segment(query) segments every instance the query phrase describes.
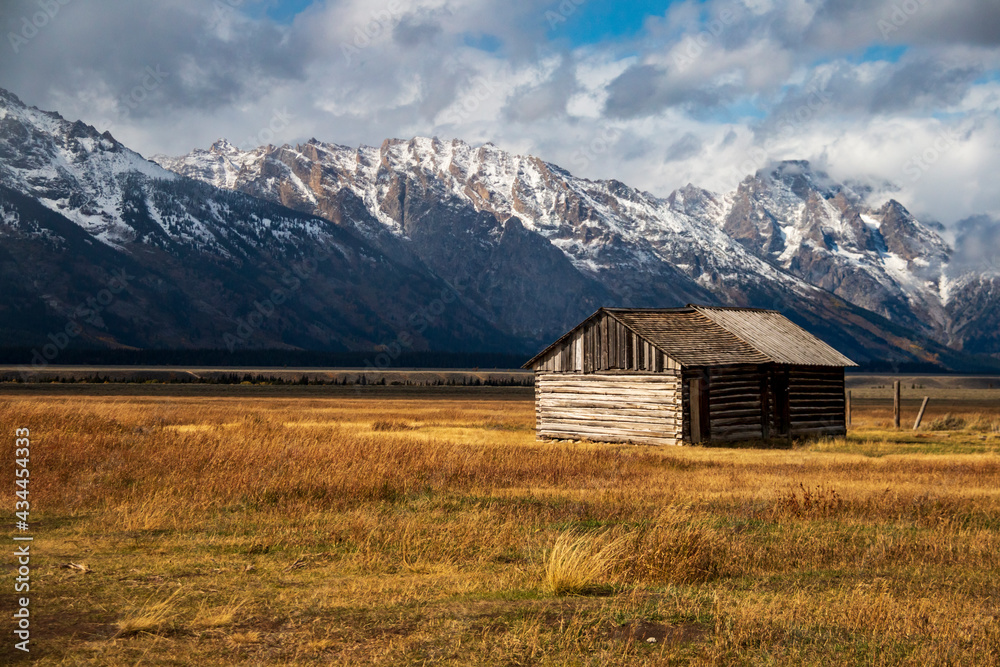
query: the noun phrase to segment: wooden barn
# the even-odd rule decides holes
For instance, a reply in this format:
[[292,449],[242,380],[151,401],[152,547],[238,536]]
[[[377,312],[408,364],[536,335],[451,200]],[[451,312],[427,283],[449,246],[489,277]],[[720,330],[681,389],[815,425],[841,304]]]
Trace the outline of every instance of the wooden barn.
[[602,308],[530,360],[524,367],[535,371],[536,422],[538,438],[590,440],[664,445],[846,434],[844,368],[856,364],[776,311],[741,308],[692,306],[671,309],[628,309]]

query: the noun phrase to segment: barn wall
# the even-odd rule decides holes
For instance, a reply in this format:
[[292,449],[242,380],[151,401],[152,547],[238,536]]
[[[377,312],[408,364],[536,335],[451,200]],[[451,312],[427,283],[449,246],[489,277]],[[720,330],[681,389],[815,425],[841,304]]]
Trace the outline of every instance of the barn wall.
[[585,323],[551,350],[535,364],[535,370],[564,373],[591,373],[610,370],[645,372],[679,371],[679,364],[628,329],[618,321],[605,313]]
[[701,404],[702,408],[703,440],[720,442],[753,439],[824,435],[844,435],[846,431],[844,368],[773,365],[760,366],[741,366],[684,368],[683,373],[681,404],[683,419],[683,441],[691,442],[691,414],[690,379],[699,378],[702,384]]
[[654,374],[628,373],[569,373],[540,371],[536,373],[536,429],[539,438],[586,439],[599,441],[662,445],[681,444],[680,379],[679,373],[668,371]]
[[792,436],[819,435],[842,435],[846,434],[844,368],[797,366],[789,366],[788,371],[788,411]]
[[767,408],[767,431],[770,437],[781,438],[786,438],[790,437],[789,423],[790,419],[789,410],[788,390],[789,382],[788,366],[775,365],[768,368],[767,376],[766,394]]
[[712,441],[732,441],[765,438],[766,434],[766,371],[764,366],[726,366],[709,369],[708,397],[710,417],[710,433]]
[[702,390],[696,399],[700,401],[701,409],[702,440],[719,442],[766,438],[770,436],[768,377],[767,366],[755,365],[684,368],[683,373],[682,401],[683,419],[683,437],[686,442],[692,442],[690,380],[696,378],[701,381]]

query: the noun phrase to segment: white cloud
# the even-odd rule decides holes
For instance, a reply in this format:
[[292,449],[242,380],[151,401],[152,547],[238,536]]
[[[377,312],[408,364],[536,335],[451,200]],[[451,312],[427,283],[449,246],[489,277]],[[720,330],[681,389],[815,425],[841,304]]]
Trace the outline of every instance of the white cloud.
[[[284,27],[195,0],[138,0],[122,7],[70,5],[16,58],[5,57],[0,83],[29,102],[99,125],[110,120],[114,136],[144,153],[183,153],[225,135],[238,143],[259,134],[277,110],[287,109],[293,117],[274,142],[303,141],[311,137],[344,144],[379,144],[384,138],[434,134],[476,142],[490,141],[515,152],[531,153],[592,178],[615,178],[663,196],[689,182],[716,190],[731,188],[738,170],[763,166],[762,159],[811,158],[840,178],[864,176],[898,183],[897,198],[914,210],[948,223],[976,212],[1000,212],[1000,197],[991,178],[1000,166],[997,113],[1000,97],[997,8],[952,0],[923,4],[883,41],[877,23],[893,12],[894,2],[852,3],[812,0],[716,0],[675,3],[634,38],[573,48],[565,41],[549,42],[545,12],[558,5],[522,0],[331,1],[315,5]],[[170,74],[142,103],[128,109],[128,95],[147,67],[160,65]],[[946,127],[962,134],[914,180],[911,159],[930,149]],[[899,61],[860,61],[867,46],[909,45]],[[15,2],[0,8],[0,25],[17,24],[27,5]]]

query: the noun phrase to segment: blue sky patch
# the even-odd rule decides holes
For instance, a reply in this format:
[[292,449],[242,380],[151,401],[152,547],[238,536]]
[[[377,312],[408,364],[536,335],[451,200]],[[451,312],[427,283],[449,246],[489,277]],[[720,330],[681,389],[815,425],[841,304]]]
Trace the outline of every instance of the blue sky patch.
[[896,45],[892,46],[886,45],[870,45],[860,57],[860,62],[866,62],[881,61],[894,63],[899,61],[900,59],[910,48],[906,45]]
[[630,37],[639,34],[648,16],[662,16],[673,2],[669,0],[636,0],[632,2],[617,2],[610,0],[563,0],[559,2],[554,2],[544,7],[543,14],[549,28],[548,37],[555,39],[568,39],[573,46],[581,46]]
[[502,41],[494,35],[487,33],[466,33],[463,37],[463,41],[465,45],[476,49],[491,53],[497,52],[502,45]]
[[264,13],[267,17],[276,22],[282,24],[286,24],[291,23],[295,16],[314,4],[314,0],[269,0],[264,7]]

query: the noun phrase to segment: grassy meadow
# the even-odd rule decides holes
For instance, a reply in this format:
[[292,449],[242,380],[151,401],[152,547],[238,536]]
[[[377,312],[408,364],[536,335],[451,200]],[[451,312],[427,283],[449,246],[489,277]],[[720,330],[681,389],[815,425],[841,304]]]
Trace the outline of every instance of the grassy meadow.
[[[792,443],[787,449],[657,448],[574,442],[536,443],[531,389],[447,389],[240,387],[0,386],[0,416],[13,450],[14,427],[31,428],[32,578],[32,659],[39,664],[481,665],[998,664],[1000,656],[1000,389],[934,398],[921,430],[893,430],[887,391],[855,396],[854,424],[847,438]],[[6,555],[3,608],[14,609],[13,557]],[[0,662],[19,657],[7,631]],[[6,456],[0,477],[13,486],[13,456]],[[8,525],[14,524],[12,487],[2,510]],[[915,390],[908,392],[904,425],[913,422]]]

